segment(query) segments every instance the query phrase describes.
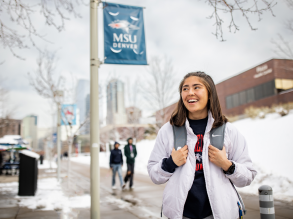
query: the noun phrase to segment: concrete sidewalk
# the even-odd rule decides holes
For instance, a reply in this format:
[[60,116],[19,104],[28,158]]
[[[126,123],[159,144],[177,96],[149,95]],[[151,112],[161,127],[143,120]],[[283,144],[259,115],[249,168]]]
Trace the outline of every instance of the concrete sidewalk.
[[[166,185],[154,185],[148,176],[139,174],[135,174],[134,184],[135,188],[131,190],[127,188],[122,191],[121,189],[111,190],[111,176],[112,174],[110,169],[100,168],[100,214],[102,219],[127,219],[150,218],[160,218],[163,190]],[[79,218],[81,219],[90,218],[90,207],[80,208],[72,208],[69,212],[65,213],[60,210],[56,210],[46,211],[38,209],[31,209],[19,207],[17,194],[18,190],[18,176],[0,176],[0,219],[24,218],[41,219],[70,218],[74,219]],[[68,176],[67,166],[67,162],[63,160],[61,176],[62,180],[61,186],[63,193],[66,197],[76,197],[80,200],[79,196],[90,196],[90,167],[86,164],[71,162],[71,170]],[[242,194],[243,199],[247,208],[247,214],[244,218],[251,219],[259,219],[260,217],[258,200],[257,196]],[[276,219],[286,219],[293,218],[293,204],[275,200]],[[56,172],[53,172],[41,169],[39,172],[39,179],[56,177]],[[10,187],[2,187],[6,189],[1,189],[2,183],[12,183]],[[119,186],[118,176],[116,178],[116,186]],[[164,215],[162,219],[167,219]]]
[[[110,169],[100,168],[100,206],[101,218],[110,219],[115,218],[119,219],[150,218],[160,218],[162,189],[163,187],[150,188],[149,186],[145,186],[145,183],[138,180],[135,183],[135,187],[132,191],[127,188],[122,191],[119,187],[120,183],[116,175],[116,185],[118,189],[112,190],[111,187],[111,179],[112,173]],[[86,194],[90,194],[90,170],[89,165],[71,162],[71,170],[69,180],[64,180],[62,184],[63,190],[68,197],[72,194],[77,194],[81,195]],[[79,214],[88,215],[90,214],[83,211]],[[146,199],[148,203],[145,202]],[[156,203],[156,205],[152,204]]]
[[[47,219],[60,218],[60,213],[59,213],[55,211],[46,211],[35,209],[31,209],[23,207],[19,207],[19,203],[18,205],[19,200],[17,196],[18,192],[18,176],[12,176],[0,175],[0,187],[3,187],[0,191],[0,218],[3,219],[12,219],[21,218],[25,219],[26,218],[30,218],[34,219],[41,218]],[[51,174],[45,174],[44,170],[40,170],[39,173],[39,180],[40,178],[49,177],[54,177],[55,174],[49,173]],[[5,186],[4,188],[4,184],[6,184]]]
[[[0,219],[54,219],[61,218],[81,219],[90,218],[90,208],[73,208],[70,212],[64,213],[61,211],[35,209],[31,209],[19,206],[19,197],[17,196],[18,190],[18,176],[6,176],[0,175],[0,192]],[[143,217],[139,217],[129,212],[128,209],[127,201],[123,201],[115,198],[111,199],[111,191],[100,188],[101,199],[100,208],[101,218],[106,219],[114,219],[123,218],[132,219],[145,218]],[[66,166],[63,162],[62,179],[61,185],[64,194],[69,197],[81,195],[85,194],[89,194],[90,184],[89,180],[72,173],[71,173],[69,178],[67,174]],[[38,178],[40,179],[56,177],[56,172],[46,172],[46,169],[39,169],[39,173]]]
[[[148,214],[152,216],[149,216],[155,218],[160,218],[161,207],[162,203],[163,190],[166,185],[156,185],[151,182],[149,176],[140,174],[135,174],[134,181],[134,185],[135,187],[132,191],[127,189],[121,192],[120,190],[114,191],[111,190],[111,173],[110,169],[101,168],[100,188],[112,194],[112,196],[119,200],[126,200],[129,202],[138,202],[129,207],[129,212],[136,215],[140,218],[143,218],[142,214],[144,214],[146,218]],[[260,219],[259,201],[259,197],[255,195],[241,194],[245,204],[247,212],[244,218],[251,219]],[[276,216],[275,214],[275,219],[293,219],[293,203],[286,202],[278,200],[274,200]],[[79,175],[85,179],[89,179],[89,165],[85,164],[72,162],[72,169],[75,174]],[[115,178],[118,180],[118,177]]]

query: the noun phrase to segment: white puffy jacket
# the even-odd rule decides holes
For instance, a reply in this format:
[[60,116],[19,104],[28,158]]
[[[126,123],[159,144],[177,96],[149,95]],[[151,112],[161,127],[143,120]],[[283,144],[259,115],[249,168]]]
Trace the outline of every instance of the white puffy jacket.
[[[210,111],[208,114],[208,121],[204,137],[204,145],[202,155],[203,168],[207,191],[213,215],[215,219],[234,219],[239,218],[239,214],[237,202],[239,201],[236,193],[229,180],[229,179],[238,187],[242,187],[250,185],[257,173],[253,167],[251,159],[248,153],[248,148],[245,139],[231,123],[227,123],[225,132],[224,143],[228,159],[235,163],[235,172],[231,175],[225,175],[221,168],[210,162],[208,158],[208,145],[210,145],[210,138],[209,133],[212,127],[214,120]],[[163,158],[168,158],[171,154],[174,144],[172,125],[168,122],[161,128],[158,134],[155,145],[149,159],[147,168],[151,180],[156,184],[162,184],[168,182],[164,190],[163,197],[163,214],[169,218],[174,219],[182,219],[184,205],[189,191],[192,185],[194,179],[196,160],[194,150],[197,141],[197,137],[193,132],[189,124],[187,119],[185,124],[187,131],[187,143],[189,152],[187,160],[185,164],[177,168],[174,173],[165,172],[161,167]]]

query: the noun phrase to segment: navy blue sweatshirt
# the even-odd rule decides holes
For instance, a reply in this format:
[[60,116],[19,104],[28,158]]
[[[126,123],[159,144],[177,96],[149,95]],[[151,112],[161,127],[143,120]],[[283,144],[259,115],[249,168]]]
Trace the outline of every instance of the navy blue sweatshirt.
[[[189,191],[185,204],[183,214],[186,217],[193,219],[201,219],[206,217],[212,215],[212,211],[210,205],[207,193],[206,188],[202,163],[202,150],[204,145],[203,138],[205,131],[207,123],[208,118],[198,120],[192,120],[188,119],[191,127],[194,133],[199,138],[194,148],[196,159],[196,167],[195,171],[194,180],[191,188]],[[168,172],[174,172],[177,166],[173,161],[171,156],[168,158],[164,158],[162,165],[162,169]]]
[[120,149],[113,149],[112,151],[111,149],[110,162],[110,166],[111,168],[112,164],[123,164],[123,158],[122,153]]

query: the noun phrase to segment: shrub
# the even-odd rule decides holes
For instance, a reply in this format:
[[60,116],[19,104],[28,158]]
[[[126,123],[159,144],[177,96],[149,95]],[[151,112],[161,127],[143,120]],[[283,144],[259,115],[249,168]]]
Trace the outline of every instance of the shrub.
[[245,111],[246,116],[247,116],[253,119],[258,118],[262,119],[266,117],[265,116],[269,113],[273,111],[268,107],[259,107],[259,108],[251,106],[245,109]]
[[259,108],[258,108],[251,106],[247,108],[246,108],[244,112],[246,116],[251,117],[249,118],[255,119],[258,115],[260,111]]
[[274,111],[275,112],[282,116],[285,116],[289,114],[290,110],[292,110],[293,108],[293,102],[290,102],[282,104],[274,105],[272,107]]

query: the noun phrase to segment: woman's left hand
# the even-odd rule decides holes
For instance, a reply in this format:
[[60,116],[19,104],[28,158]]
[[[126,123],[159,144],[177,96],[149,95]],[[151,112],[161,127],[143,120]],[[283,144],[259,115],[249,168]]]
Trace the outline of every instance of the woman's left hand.
[[209,157],[209,160],[216,165],[221,168],[225,171],[227,171],[232,164],[232,162],[227,159],[225,147],[224,145],[222,150],[221,150],[211,145],[210,144],[208,150],[209,149],[208,153]]

